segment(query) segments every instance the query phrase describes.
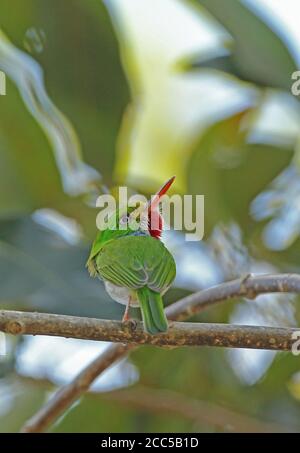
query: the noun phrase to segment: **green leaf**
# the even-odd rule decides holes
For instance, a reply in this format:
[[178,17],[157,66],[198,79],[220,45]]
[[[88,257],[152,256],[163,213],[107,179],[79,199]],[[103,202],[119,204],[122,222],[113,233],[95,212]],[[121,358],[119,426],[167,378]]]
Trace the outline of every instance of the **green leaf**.
[[[31,58],[39,63],[44,72],[47,92],[55,105],[73,125],[77,135],[74,139],[74,149],[76,153],[78,137],[83,156],[81,169],[87,164],[101,172],[105,183],[111,184],[115,157],[115,143],[119,128],[119,122],[129,98],[127,83],[121,67],[118,46],[111,22],[105,6],[100,2],[90,2],[62,0],[54,0],[50,3],[46,0],[27,0],[25,14],[22,0],[16,0],[12,12],[9,0],[3,0],[1,4],[1,25],[11,43],[26,54],[28,47],[27,31],[31,29],[42,30],[45,37],[44,50],[40,53],[35,52],[32,44]],[[0,109],[1,124],[0,129],[0,218],[13,218],[41,207],[57,207],[69,216],[71,210],[76,214],[84,209],[80,206],[83,200],[68,196],[62,188],[63,175],[59,173],[57,164],[62,156],[56,158],[43,130],[26,108],[18,90],[13,81],[7,77],[7,96],[1,96]],[[79,177],[75,187],[80,194],[83,184],[83,179]],[[58,140],[57,131],[52,123],[53,140]],[[46,102],[44,119],[51,115]],[[0,69],[5,70],[3,61],[0,54]]]

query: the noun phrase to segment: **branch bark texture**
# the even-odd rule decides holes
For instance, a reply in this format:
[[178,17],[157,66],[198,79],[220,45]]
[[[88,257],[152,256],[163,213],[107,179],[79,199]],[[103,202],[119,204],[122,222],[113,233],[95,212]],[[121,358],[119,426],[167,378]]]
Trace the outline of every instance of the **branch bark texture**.
[[[261,294],[272,293],[300,293],[300,275],[296,274],[275,274],[273,275],[258,275],[254,276],[250,275],[244,278],[224,283],[208,289],[195,293],[180,300],[166,308],[167,317],[171,320],[177,321],[186,319],[214,305],[229,299],[242,297],[252,299]],[[56,392],[52,398],[24,425],[21,432],[41,432],[47,430],[51,424],[69,408],[80,396],[84,394],[96,378],[112,364],[126,355],[130,350],[135,347],[131,344],[113,344],[102,354],[83,370],[79,374],[71,383],[66,385]],[[289,348],[285,343],[288,339],[279,338],[275,337],[275,344],[280,343],[283,339],[283,344]],[[273,340],[273,334],[267,341]]]
[[168,331],[154,336],[145,333],[141,322],[129,322],[125,324],[118,321],[103,320],[62,315],[31,313],[2,310],[0,314],[0,331],[11,334],[48,335],[90,340],[107,341],[132,345],[139,345],[148,344],[162,347],[167,346],[179,347],[186,346],[212,346],[238,348],[244,348],[265,349],[286,351],[291,350],[292,345],[295,341],[293,334],[299,330],[292,328],[269,327],[207,323],[194,323],[172,322]]

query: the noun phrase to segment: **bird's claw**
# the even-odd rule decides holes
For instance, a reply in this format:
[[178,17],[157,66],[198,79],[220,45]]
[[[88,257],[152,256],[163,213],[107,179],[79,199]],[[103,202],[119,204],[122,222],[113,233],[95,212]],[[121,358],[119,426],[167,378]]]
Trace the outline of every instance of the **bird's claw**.
[[122,322],[124,325],[124,326],[128,327],[131,331],[135,331],[137,327],[137,321],[133,319],[127,318],[125,321],[123,318]]

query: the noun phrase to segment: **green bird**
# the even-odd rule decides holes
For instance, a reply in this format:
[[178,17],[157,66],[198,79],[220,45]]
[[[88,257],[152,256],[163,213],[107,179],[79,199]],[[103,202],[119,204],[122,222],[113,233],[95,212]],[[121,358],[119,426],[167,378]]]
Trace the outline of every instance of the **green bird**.
[[164,311],[162,296],[169,288],[176,275],[176,266],[173,257],[161,241],[161,234],[163,226],[163,220],[159,210],[159,203],[161,198],[167,191],[176,177],[171,177],[147,204],[138,208],[120,208],[109,216],[105,229],[100,231],[93,243],[87,263],[87,267],[91,276],[98,277],[104,281],[106,291],[114,300],[126,306],[123,321],[129,320],[129,306],[139,306],[141,310],[144,328],[149,334],[154,334],[167,331],[168,323]]

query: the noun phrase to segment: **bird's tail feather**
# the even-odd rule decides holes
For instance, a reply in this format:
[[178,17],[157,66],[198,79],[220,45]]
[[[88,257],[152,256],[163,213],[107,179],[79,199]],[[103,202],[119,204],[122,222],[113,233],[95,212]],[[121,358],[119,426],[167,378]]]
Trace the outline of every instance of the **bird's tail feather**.
[[142,314],[142,317],[145,329],[149,334],[154,334],[167,331],[168,327],[168,323],[164,311],[162,296],[158,293],[146,287],[144,287],[137,290],[137,294],[139,301]]

